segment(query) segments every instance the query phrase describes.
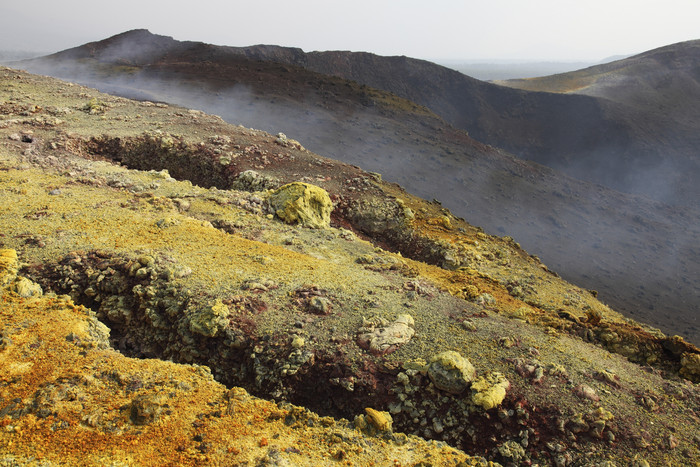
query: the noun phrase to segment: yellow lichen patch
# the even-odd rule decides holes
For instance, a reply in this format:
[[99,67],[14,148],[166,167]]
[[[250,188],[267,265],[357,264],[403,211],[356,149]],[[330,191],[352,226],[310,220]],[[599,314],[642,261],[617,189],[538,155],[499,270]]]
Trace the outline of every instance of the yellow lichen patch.
[[418,271],[420,275],[431,279],[438,287],[456,297],[468,299],[472,298],[475,288],[478,293],[488,293],[492,295],[496,298],[496,309],[505,312],[510,312],[514,311],[523,305],[523,301],[513,298],[504,287],[486,275],[474,270],[470,271],[452,271],[424,263],[405,259],[408,265]]
[[478,378],[471,384],[472,396],[472,402],[477,405],[481,406],[484,410],[488,410],[497,407],[505,398],[507,390],[510,386],[509,382],[501,373],[493,372]]
[[190,330],[194,333],[210,337],[214,336],[229,323],[229,317],[230,311],[227,305],[223,304],[220,299],[216,299],[215,303],[198,313],[189,320],[189,324]]
[[391,431],[393,422],[391,415],[387,412],[383,411],[378,411],[372,408],[367,407],[365,410],[368,419],[378,430],[383,431]]
[[[283,409],[275,403],[254,398],[241,388],[228,389],[213,380],[207,367],[176,364],[164,361],[131,359],[101,345],[90,345],[91,336],[81,331],[89,328],[90,312],[66,299],[53,296],[42,296],[30,302],[5,290],[1,291],[0,319],[4,339],[0,357],[0,401],[18,401],[0,421],[0,453],[18,464],[31,464],[32,460],[73,465],[225,465],[257,463],[275,449],[275,462],[303,466],[338,465],[337,460],[328,458],[328,451],[341,448],[344,462],[355,465],[413,465],[430,460],[445,465],[491,465],[452,448],[401,435],[401,440],[393,441],[375,438],[368,449],[366,436],[328,418],[288,405]],[[391,429],[390,417],[384,412],[375,411],[367,414],[378,429]],[[333,433],[343,440],[341,444],[327,433]],[[296,420],[293,430],[286,424]],[[80,338],[69,337],[74,331]]]
[[0,252],[0,285],[5,285],[13,281],[17,274],[19,268],[17,254],[14,249],[2,249]]

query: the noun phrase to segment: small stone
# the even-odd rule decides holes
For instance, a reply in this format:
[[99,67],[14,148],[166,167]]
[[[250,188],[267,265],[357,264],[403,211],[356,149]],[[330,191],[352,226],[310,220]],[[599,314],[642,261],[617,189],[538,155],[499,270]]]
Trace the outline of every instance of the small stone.
[[405,386],[409,384],[410,382],[410,380],[408,376],[404,372],[400,372],[397,376],[397,382]]
[[517,319],[525,320],[532,315],[532,309],[528,307],[523,306],[510,313],[510,317]]
[[327,315],[331,313],[332,304],[331,300],[325,297],[314,296],[310,299],[309,304],[309,311],[316,314],[323,315]]
[[157,421],[162,411],[162,406],[164,402],[163,396],[155,394],[157,395],[144,395],[134,398],[131,404],[130,411],[130,418],[133,423],[137,425],[146,425]]
[[676,449],[679,445],[680,444],[678,440],[675,436],[671,434],[671,435],[668,436],[667,440],[668,446],[670,450]]
[[38,297],[42,295],[43,291],[40,285],[24,277],[20,277],[13,285],[12,289],[21,297],[25,298],[34,297]]
[[171,217],[167,217],[165,218],[160,219],[156,222],[156,226],[162,229],[164,229],[175,226],[180,224],[180,221],[178,219]]
[[379,431],[391,431],[392,429],[393,420],[391,416],[388,412],[382,411],[378,411],[374,409],[370,408],[365,408],[366,416],[367,420]]
[[596,420],[591,424],[590,428],[589,433],[593,436],[597,438],[601,438],[604,430],[606,426],[606,422],[603,420]]
[[573,389],[574,393],[578,396],[595,402],[600,401],[600,397],[598,396],[593,388],[585,384],[581,384]]
[[498,453],[505,459],[515,465],[521,465],[521,461],[525,460],[526,454],[524,448],[520,444],[513,440],[509,440],[504,443],[497,448]]
[[357,338],[357,343],[361,348],[366,349],[375,354],[387,354],[394,351],[400,346],[410,341],[415,333],[413,317],[407,314],[403,314],[398,316],[397,320],[390,324],[384,322],[377,325],[372,323],[366,323],[359,331]]
[[231,415],[235,414],[237,407],[245,403],[250,397],[250,396],[245,389],[238,387],[232,387],[225,396],[228,401],[226,412],[227,415]]
[[594,377],[599,380],[605,382],[614,387],[619,387],[619,383],[620,379],[616,374],[608,370],[604,369],[605,370],[598,371],[594,373]]
[[145,267],[150,267],[154,265],[155,264],[155,260],[152,256],[146,255],[141,255],[143,256],[139,256],[138,260],[141,265]]
[[514,337],[510,336],[506,336],[502,337],[499,337],[497,341],[500,346],[507,349],[511,348],[517,345],[517,341]]
[[496,299],[491,294],[487,293],[482,293],[476,298],[475,302],[480,305],[483,306],[495,305],[496,303]]
[[580,433],[589,431],[590,427],[583,418],[582,414],[577,414],[568,421],[566,425],[571,432],[576,433]]
[[452,394],[460,394],[467,388],[476,375],[476,372],[469,360],[454,351],[445,351],[433,357],[430,362],[427,373],[433,383],[438,389],[443,390]]
[[591,419],[598,420],[610,421],[614,419],[614,416],[611,412],[607,410],[602,407],[598,407],[597,409],[593,410],[590,414]]

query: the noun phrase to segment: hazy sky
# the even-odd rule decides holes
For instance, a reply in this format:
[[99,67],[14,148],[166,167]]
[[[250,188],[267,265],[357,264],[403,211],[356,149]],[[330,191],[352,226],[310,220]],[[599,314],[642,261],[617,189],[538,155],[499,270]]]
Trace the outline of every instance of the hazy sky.
[[555,60],[599,60],[613,55],[637,53],[676,42],[700,38],[700,0],[400,0],[393,1],[371,0],[279,0],[170,0],[166,1],[132,0],[103,1],[97,0],[0,0],[0,50],[23,50],[56,51],[94,41],[135,28],[145,28],[154,33],[171,36],[175,39],[201,41],[221,45],[243,46],[257,44],[271,44],[299,47],[305,50],[340,50],[367,51],[383,55],[402,55],[433,60],[446,59],[498,60],[511,59]]

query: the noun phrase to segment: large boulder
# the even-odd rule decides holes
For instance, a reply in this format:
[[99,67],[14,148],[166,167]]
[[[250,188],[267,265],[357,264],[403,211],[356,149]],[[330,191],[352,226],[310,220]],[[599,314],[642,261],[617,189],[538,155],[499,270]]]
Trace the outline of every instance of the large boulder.
[[332,202],[327,192],[323,189],[314,185],[298,182],[294,182],[283,186],[274,191],[269,198],[269,202],[276,215],[286,223],[297,224],[313,228],[328,228],[330,224],[330,215],[333,208]]

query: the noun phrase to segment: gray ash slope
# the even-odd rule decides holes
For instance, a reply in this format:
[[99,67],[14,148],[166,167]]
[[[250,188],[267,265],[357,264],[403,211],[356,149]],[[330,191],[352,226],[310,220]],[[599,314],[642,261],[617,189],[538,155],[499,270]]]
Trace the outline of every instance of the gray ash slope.
[[[634,155],[639,147],[620,137],[632,134],[633,120],[610,121],[612,103],[591,97],[525,92],[483,83],[434,64],[408,58],[334,52],[304,54],[301,50],[270,46],[241,48],[221,47],[195,42],[181,42],[140,29],[22,64],[26,69],[77,81],[128,97],[167,101],[220,114],[225,120],[274,132],[284,132],[316,152],[378,172],[422,197],[439,199],[447,208],[491,232],[510,235],[573,283],[599,291],[601,299],[634,318],[658,326],[666,332],[679,334],[696,343],[700,342],[696,313],[700,290],[690,278],[700,276],[700,230],[697,210],[663,203],[641,196],[624,194],[596,184],[584,182],[485,145],[448,123],[458,124],[458,105],[468,108],[483,130],[470,130],[470,135],[491,143],[488,134],[502,137],[508,150],[529,141],[531,154],[541,154],[545,132],[562,144],[613,142]],[[456,106],[453,113],[426,108],[361,83],[388,88],[424,104],[431,99]],[[339,74],[345,69],[354,82],[308,69]],[[462,102],[444,89],[462,95]]]

